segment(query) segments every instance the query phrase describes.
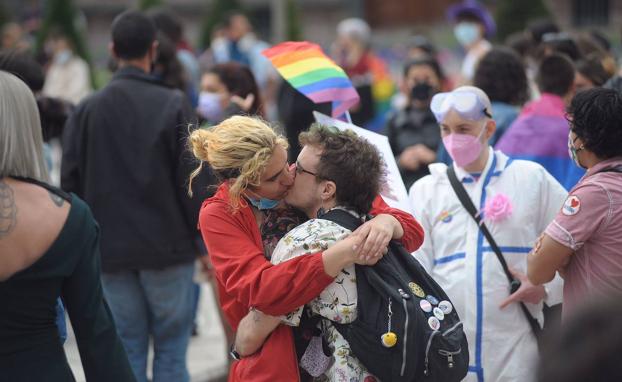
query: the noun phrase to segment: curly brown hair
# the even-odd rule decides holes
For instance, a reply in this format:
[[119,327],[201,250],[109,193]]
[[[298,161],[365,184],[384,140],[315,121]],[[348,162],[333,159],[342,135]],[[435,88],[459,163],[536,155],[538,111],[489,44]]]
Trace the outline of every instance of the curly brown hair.
[[342,131],[334,127],[313,123],[309,130],[299,135],[300,146],[310,145],[323,149],[316,173],[318,180],[332,180],[336,186],[336,201],[338,205],[350,208],[361,214],[367,214],[371,209],[372,203],[380,191],[382,184],[385,180],[385,164],[377,148],[364,138],[359,136],[351,130]]

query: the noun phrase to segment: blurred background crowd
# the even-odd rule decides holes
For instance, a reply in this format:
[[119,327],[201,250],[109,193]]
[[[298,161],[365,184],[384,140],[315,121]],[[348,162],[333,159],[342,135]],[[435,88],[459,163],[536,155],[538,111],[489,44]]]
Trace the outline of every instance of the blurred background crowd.
[[[106,86],[118,68],[109,51],[110,26],[115,16],[129,8],[142,9],[157,27],[157,57],[151,65],[151,73],[166,86],[183,91],[202,125],[214,125],[235,114],[253,114],[277,123],[290,142],[290,160],[298,156],[297,136],[313,122],[313,109],[330,114],[330,103],[316,105],[285,83],[261,51],[280,42],[305,40],[317,43],[345,71],[360,95],[360,103],[350,110],[353,124],[387,135],[406,188],[428,173],[428,163],[452,161],[443,146],[437,122],[429,107],[434,94],[470,84],[480,87],[490,98],[497,131],[489,143],[510,156],[538,161],[569,191],[584,173],[567,156],[568,123],[564,110],[577,91],[602,86],[622,91],[619,65],[622,12],[622,0],[489,0],[485,1],[425,0],[138,0],[3,0],[0,4],[0,69],[19,74],[36,96],[41,118],[47,159],[53,184],[59,185],[63,129],[75,106],[95,91]],[[529,135],[535,126],[546,128]]]
[[[271,45],[288,40],[308,40],[318,43],[347,72],[362,100],[351,112],[354,124],[388,135],[407,188],[427,172],[426,165],[436,160],[447,161],[434,120],[426,109],[434,93],[470,83],[482,88],[492,99],[499,128],[492,143],[496,144],[526,103],[539,98],[538,69],[543,57],[559,52],[572,63],[573,86],[565,89],[564,78],[556,79],[543,91],[569,100],[575,91],[605,84],[621,87],[616,77],[620,35],[617,26],[622,16],[622,3],[617,1],[554,1],[534,0],[518,2],[500,0],[455,2],[449,0],[435,1],[321,1],[274,0],[270,1],[188,0],[171,1],[155,0],[98,2],[89,0],[8,1],[0,3],[3,56],[21,54],[21,59],[30,61],[30,86],[37,94],[44,117],[45,139],[54,146],[62,131],[63,117],[83,98],[109,81],[116,66],[109,53],[109,26],[114,16],[130,6],[146,10],[158,27],[159,53],[152,72],[169,86],[184,90],[202,120],[212,124],[240,111],[264,116],[268,120],[277,121],[293,143],[290,154],[295,158],[299,149],[296,143],[297,133],[312,121],[311,109],[328,111],[328,107],[316,106],[284,82],[260,52]],[[557,163],[542,163],[568,188],[579,178],[562,170]],[[59,149],[50,151],[50,161],[59,163]],[[565,62],[547,65],[556,75]],[[525,113],[542,114],[531,107]],[[517,154],[506,144],[504,151]],[[58,172],[53,170],[52,179],[58,179]]]

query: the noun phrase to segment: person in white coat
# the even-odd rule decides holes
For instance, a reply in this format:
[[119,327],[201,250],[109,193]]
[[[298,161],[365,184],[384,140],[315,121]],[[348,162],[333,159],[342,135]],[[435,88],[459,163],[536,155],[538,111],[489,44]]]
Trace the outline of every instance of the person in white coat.
[[431,107],[439,123],[444,145],[454,161],[452,165],[456,174],[495,240],[515,278],[521,281],[521,287],[511,295],[509,282],[500,262],[478,226],[458,199],[447,177],[447,165],[440,163],[429,164],[430,174],[416,182],[409,190],[415,216],[425,230],[424,244],[414,255],[448,294],[462,319],[469,344],[470,362],[466,381],[533,381],[538,351],[536,339],[518,301],[524,302],[533,317],[543,324],[543,301],[550,305],[561,303],[562,281],[558,278],[543,286],[535,286],[526,279],[527,255],[541,233],[553,219],[566,197],[566,190],[538,163],[521,160],[513,160],[489,146],[488,141],[494,134],[496,126],[492,118],[490,101],[481,89],[465,85],[449,93],[440,93],[433,98]]

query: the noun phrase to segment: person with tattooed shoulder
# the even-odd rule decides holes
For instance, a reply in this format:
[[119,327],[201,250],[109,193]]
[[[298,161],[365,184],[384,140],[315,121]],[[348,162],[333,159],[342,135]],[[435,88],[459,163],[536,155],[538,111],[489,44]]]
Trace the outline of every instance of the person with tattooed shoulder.
[[99,229],[88,206],[78,197],[48,185],[49,177],[43,157],[41,124],[35,98],[28,86],[15,76],[0,70],[0,334],[0,381],[73,381],[74,377],[67,361],[56,325],[56,301],[60,296],[66,305],[75,333],[86,378],[90,381],[135,381],[126,353],[118,336],[112,316],[102,293],[100,277]]

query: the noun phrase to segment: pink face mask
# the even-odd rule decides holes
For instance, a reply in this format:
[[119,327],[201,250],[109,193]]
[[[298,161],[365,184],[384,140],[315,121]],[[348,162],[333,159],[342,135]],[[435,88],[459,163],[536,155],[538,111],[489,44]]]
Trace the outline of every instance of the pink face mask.
[[448,135],[443,138],[443,142],[446,149],[458,167],[463,167],[468,165],[476,160],[480,154],[483,146],[480,140],[485,130],[485,126],[477,137],[472,135],[453,133]]

